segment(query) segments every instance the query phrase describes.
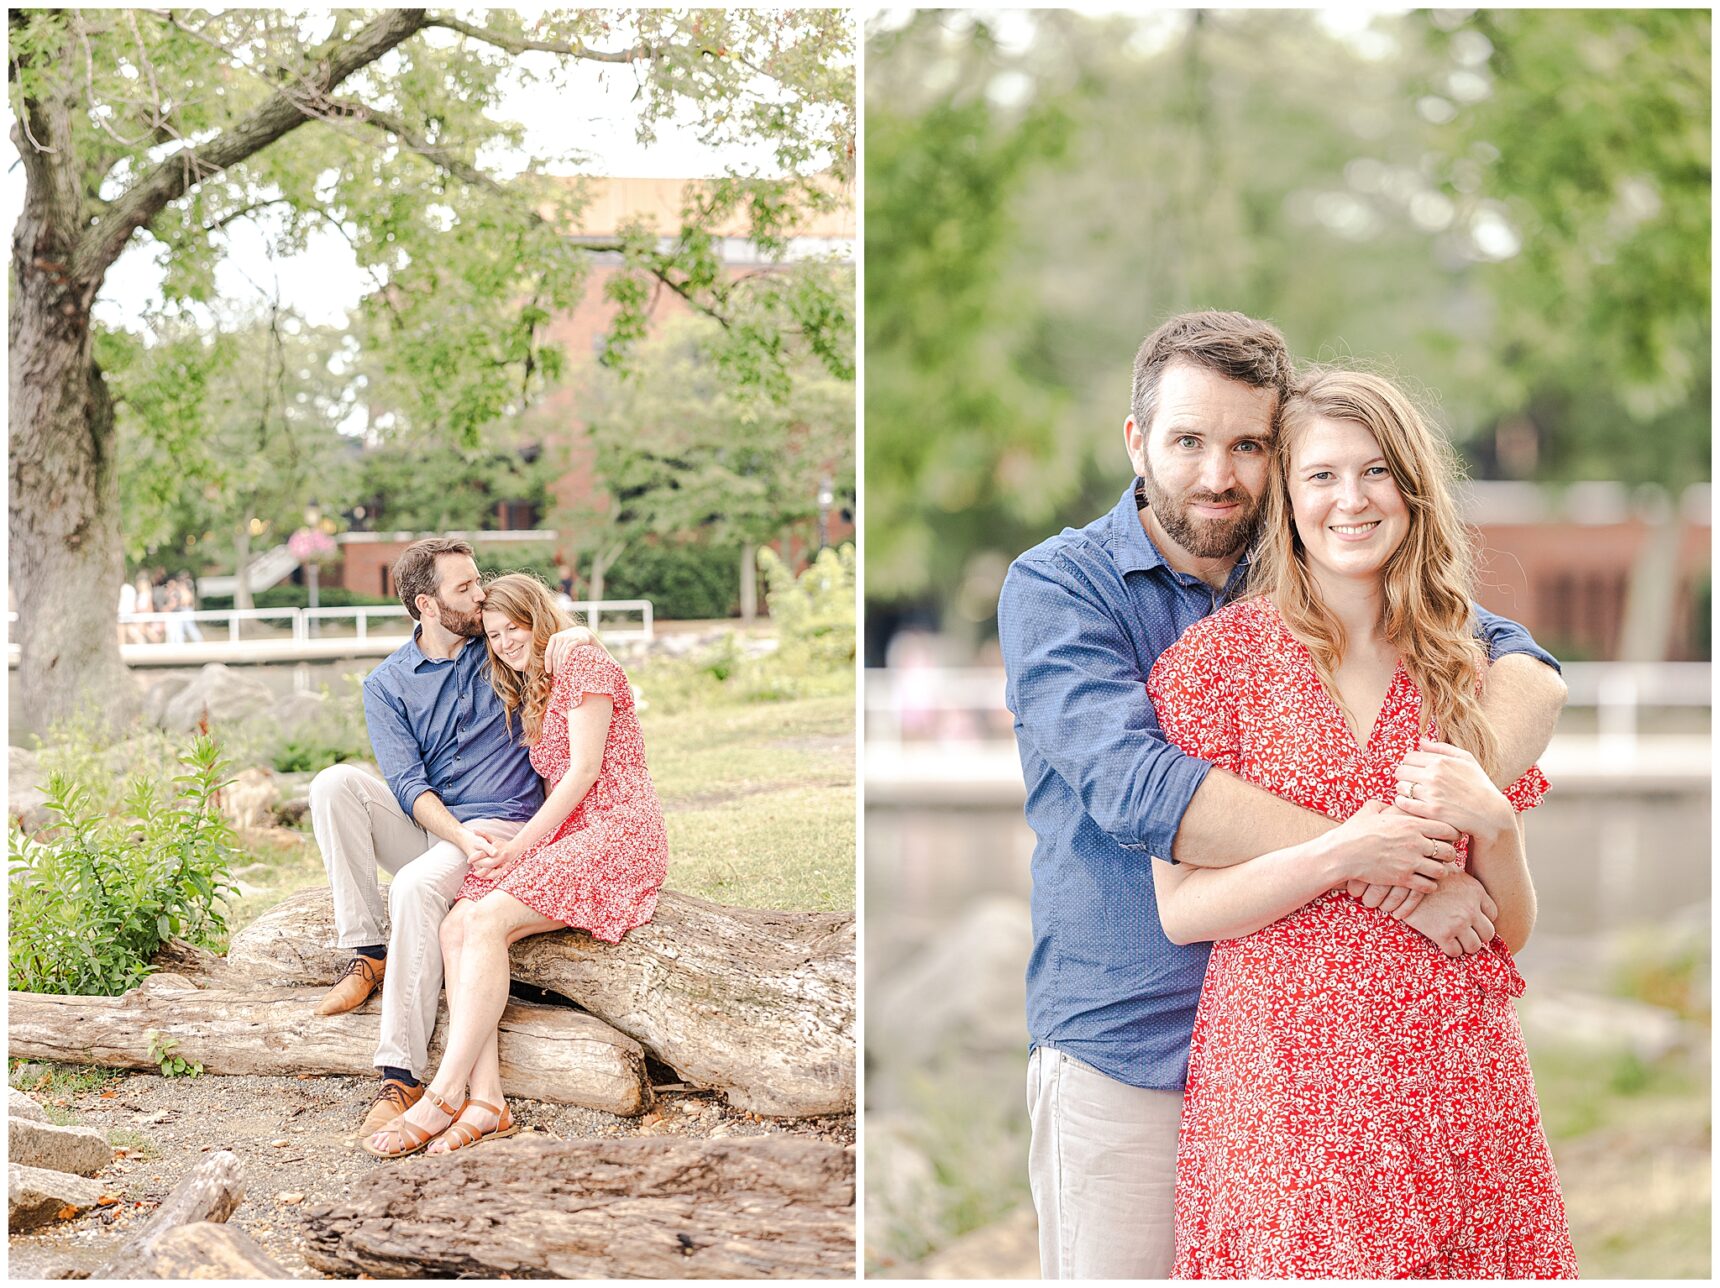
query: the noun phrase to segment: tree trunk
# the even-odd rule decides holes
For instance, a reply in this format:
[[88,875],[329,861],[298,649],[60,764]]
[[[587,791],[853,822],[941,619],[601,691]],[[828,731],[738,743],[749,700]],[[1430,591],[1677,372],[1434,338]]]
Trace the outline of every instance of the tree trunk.
[[[691,1084],[724,1090],[735,1106],[780,1117],[852,1112],[856,1086],[854,918],[844,914],[780,912],[729,907],[663,890],[653,921],[628,933],[620,945],[602,944],[583,932],[569,930],[528,937],[511,947],[512,978],[566,997],[637,1041]],[[283,901],[233,937],[228,957],[230,975],[253,984],[302,984],[333,979],[350,952],[334,948],[332,903],[326,890],[312,890]]]
[[249,585],[249,573],[251,557],[250,515],[245,515],[239,522],[235,537],[235,550],[234,554],[235,576],[234,608],[238,610],[249,610],[254,606]]
[[74,281],[67,273],[76,229],[57,228],[32,188],[14,235],[9,370],[11,520],[9,570],[19,616],[13,637],[20,645],[19,685],[24,723],[36,733],[81,711],[114,728],[135,712],[140,696],[120,658],[116,627],[118,596],[124,573],[113,406],[103,377],[93,358],[90,309],[100,282]]
[[1676,614],[1680,568],[1678,554],[1683,534],[1681,509],[1662,492],[1658,493],[1638,508],[1646,527],[1643,541],[1631,567],[1623,608],[1617,656],[1623,662],[1662,662],[1667,660]]
[[239,1158],[225,1149],[210,1155],[170,1193],[142,1228],[136,1231],[93,1277],[100,1279],[123,1279],[157,1277],[153,1260],[158,1247],[170,1233],[194,1223],[224,1223],[243,1198],[245,1191]]
[[743,621],[749,624],[755,621],[757,616],[757,549],[755,544],[749,541],[742,544],[740,562],[740,607]]
[[388,1185],[367,1187],[356,1197],[305,1211],[306,1262],[337,1277],[424,1278],[852,1279],[854,1272],[854,1159],[846,1149],[822,1142],[772,1137],[753,1141],[624,1140],[566,1141],[515,1139],[433,1158],[408,1160],[388,1172]]
[[[312,1013],[322,989],[253,989],[237,987],[199,990],[182,976],[157,975],[119,998],[9,993],[9,1054],[107,1067],[151,1069],[159,1063],[150,1053],[152,1032],[175,1042],[174,1053],[202,1064],[205,1074],[310,1074],[364,1076],[374,1074],[379,998],[346,1015],[321,1017]],[[624,1116],[642,1113],[650,1100],[643,1055],[638,1044],[592,1017],[569,1009],[510,1002],[501,1019],[500,1054],[504,1087],[509,1094],[555,1103],[578,1105]],[[446,1036],[445,1007],[429,1046],[432,1064],[439,1059]]]

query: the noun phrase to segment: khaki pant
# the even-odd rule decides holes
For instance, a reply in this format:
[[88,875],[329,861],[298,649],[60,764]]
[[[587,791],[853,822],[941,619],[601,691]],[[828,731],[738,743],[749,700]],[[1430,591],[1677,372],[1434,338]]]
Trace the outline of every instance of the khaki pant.
[[[403,813],[386,783],[355,766],[334,765],[318,773],[310,787],[310,809],[314,834],[329,876],[334,906],[337,947],[351,948],[382,943],[388,944],[388,966],[382,988],[380,1036],[374,1064],[406,1068],[421,1080],[429,1077],[428,1044],[436,1022],[443,970],[438,930],[467,874],[468,860],[457,845],[437,839]],[[517,821],[477,820],[510,836],[524,825]],[[377,867],[391,873],[386,921]]]
[[1040,1047],[1028,1059],[1027,1095],[1031,1124],[1029,1180],[1038,1217],[1042,1276],[1047,1279],[1166,1279],[1173,1265],[1176,1150],[1183,1096],[1181,1092],[1137,1088],[1115,1081],[1054,1048]]

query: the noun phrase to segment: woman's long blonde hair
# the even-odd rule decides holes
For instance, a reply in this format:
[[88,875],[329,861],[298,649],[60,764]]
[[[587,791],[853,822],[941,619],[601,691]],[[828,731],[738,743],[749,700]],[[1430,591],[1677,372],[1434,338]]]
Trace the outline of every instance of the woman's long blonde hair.
[[1314,368],[1300,379],[1283,405],[1248,593],[1268,595],[1295,636],[1307,647],[1323,682],[1337,698],[1333,676],[1347,645],[1342,625],[1326,610],[1306,563],[1303,547],[1293,522],[1289,490],[1291,457],[1299,437],[1316,418],[1359,423],[1373,435],[1408,510],[1408,532],[1383,569],[1382,629],[1423,696],[1422,729],[1436,722],[1441,738],[1472,753],[1491,776],[1498,763],[1498,740],[1478,701],[1487,655],[1475,636],[1471,600],[1474,572],[1470,537],[1459,518],[1452,490],[1458,471],[1455,453],[1399,388],[1378,375],[1334,368]]
[[512,622],[531,629],[530,653],[525,671],[515,671],[490,648],[489,667],[490,684],[501,700],[510,731],[515,714],[520,714],[525,742],[534,745],[540,736],[553,678],[543,670],[544,653],[551,636],[571,625],[546,586],[534,576],[512,572],[498,577],[486,585],[483,611],[504,613]]

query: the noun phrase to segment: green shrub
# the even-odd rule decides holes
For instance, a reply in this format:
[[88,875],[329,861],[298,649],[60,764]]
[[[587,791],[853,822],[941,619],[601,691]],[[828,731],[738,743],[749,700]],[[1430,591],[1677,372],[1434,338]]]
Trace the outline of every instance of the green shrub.
[[[606,575],[604,597],[610,599],[651,599],[655,617],[671,620],[704,620],[729,618],[738,612],[740,547],[666,542],[640,545],[629,551]],[[588,595],[589,586],[580,592]]]
[[227,769],[212,739],[201,735],[179,758],[181,770],[171,781],[167,800],[157,780],[142,775],[133,780],[121,811],[112,816],[91,792],[60,771],[50,773],[47,808],[59,817],[39,842],[12,824],[9,848],[9,987],[14,990],[77,995],[118,995],[150,974],[149,960],[165,941],[176,936],[197,945],[214,946],[226,930],[224,899],[237,893],[228,874],[235,853],[233,833],[215,803]]
[[852,667],[856,654],[855,549],[851,543],[838,549],[826,547],[797,578],[769,547],[760,549],[759,562],[766,578],[770,614],[780,633],[785,661]]

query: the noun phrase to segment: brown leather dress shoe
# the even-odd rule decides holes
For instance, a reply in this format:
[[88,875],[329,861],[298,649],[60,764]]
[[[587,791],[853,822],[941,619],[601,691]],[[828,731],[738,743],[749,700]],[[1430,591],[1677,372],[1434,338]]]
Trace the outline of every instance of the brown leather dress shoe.
[[394,1120],[413,1106],[425,1093],[425,1084],[409,1086],[395,1079],[384,1079],[374,1102],[358,1132],[358,1138],[364,1139],[390,1125]]
[[386,959],[376,960],[356,954],[337,981],[318,1003],[315,1013],[324,1016],[346,1013],[362,1004],[382,982],[386,967]]

